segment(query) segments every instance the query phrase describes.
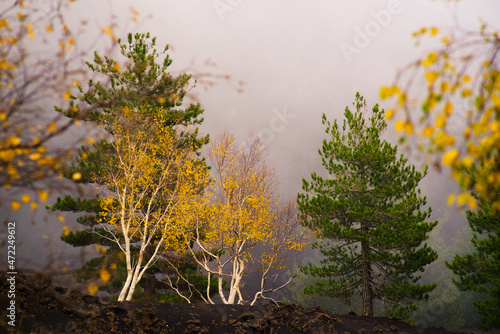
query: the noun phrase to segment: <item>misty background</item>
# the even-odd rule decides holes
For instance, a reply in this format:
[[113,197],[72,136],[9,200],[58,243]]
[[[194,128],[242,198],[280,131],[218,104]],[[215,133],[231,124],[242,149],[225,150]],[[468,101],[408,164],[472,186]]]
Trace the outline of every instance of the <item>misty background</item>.
[[[68,7],[66,19],[77,28],[84,19],[87,23],[88,35],[97,34],[113,18],[119,25],[114,31],[116,37],[125,39],[128,32],[148,32],[157,37],[157,49],[162,50],[165,44],[171,45],[172,73],[177,74],[190,69],[231,76],[231,81],[221,80],[213,88],[199,83],[191,92],[205,111],[201,131],[214,137],[225,130],[233,131],[242,144],[250,133],[260,136],[269,151],[269,162],[276,169],[280,182],[279,189],[285,197],[295,197],[301,190],[302,178],[310,179],[312,171],[324,176],[318,151],[326,135],[320,118],[324,112],[329,120],[342,122],[345,106],[352,107],[356,91],[364,96],[370,109],[376,103],[388,109],[379,99],[379,87],[391,84],[398,69],[421,56],[436,43],[424,43],[416,48],[412,33],[424,26],[453,27],[456,19],[463,28],[479,29],[480,19],[494,25],[500,17],[500,2],[492,0],[451,2],[439,1],[312,1],[284,0],[275,1],[251,0],[170,0],[80,0]],[[17,222],[17,267],[28,269],[77,269],[87,259],[97,254],[94,248],[74,248],[60,240],[61,228],[77,229],[76,214],[51,212],[44,209],[44,205],[54,203],[57,197],[77,190],[68,180],[51,181],[51,191],[48,200],[35,210],[11,210],[10,202],[30,190],[23,189],[1,190],[0,217],[3,222],[13,221]],[[429,240],[429,244],[445,242],[445,247],[454,248],[456,242],[468,243],[466,214],[446,205],[447,195],[457,190],[446,169],[440,173],[431,168],[420,186],[434,212],[430,219],[440,222]],[[74,128],[54,145],[74,145],[92,131],[87,125]],[[86,60],[92,61],[94,49],[103,54],[103,45],[86,39],[75,36],[80,47],[90,46]],[[299,264],[319,260],[316,252],[306,252],[294,260]],[[422,168],[424,160],[420,152],[405,152],[412,163]],[[398,138],[390,121],[384,138],[395,145]],[[464,109],[455,111],[453,122],[459,127],[463,122]],[[131,7],[139,13],[138,22],[130,23]],[[113,59],[124,61],[116,48]],[[369,33],[368,39],[360,37],[360,31]],[[5,267],[6,256],[1,256],[1,267]],[[47,106],[47,113],[53,113],[53,106]],[[437,261],[443,263],[442,255]]]

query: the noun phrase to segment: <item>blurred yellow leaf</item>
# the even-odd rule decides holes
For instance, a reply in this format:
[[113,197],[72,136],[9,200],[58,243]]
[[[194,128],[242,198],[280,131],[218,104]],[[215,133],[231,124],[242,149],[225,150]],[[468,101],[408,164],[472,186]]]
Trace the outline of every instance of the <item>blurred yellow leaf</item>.
[[39,194],[40,200],[41,202],[45,202],[48,198],[48,194],[49,195],[47,191],[41,190],[37,190],[38,196]]
[[462,192],[458,197],[458,204],[460,205],[464,205],[469,201],[470,195],[468,193]]
[[72,177],[73,180],[76,181],[80,180],[82,178],[82,174],[79,172],[77,172],[73,174]]
[[447,199],[447,205],[450,206],[454,204],[455,200],[455,196],[454,194],[450,194]]
[[385,114],[386,119],[390,120],[390,118],[391,120],[394,114],[394,109],[389,109]]
[[21,198],[24,203],[28,203],[31,199],[31,197],[27,194],[23,194]]
[[14,150],[10,149],[6,149],[8,150],[0,150],[0,159],[7,162],[10,161],[15,158],[16,155]]
[[406,123],[405,124],[404,128],[405,132],[409,135],[412,135],[413,133],[413,124],[409,122],[408,122]]
[[444,112],[446,116],[450,116],[453,112],[453,104],[451,102],[447,102],[445,105],[444,110]]
[[443,93],[449,91],[450,87],[449,83],[447,82],[441,82],[441,89]]
[[95,295],[95,294],[98,290],[98,286],[94,284],[92,284],[88,286],[87,289],[90,295]]
[[108,270],[104,268],[101,268],[99,271],[100,278],[103,282],[107,283],[111,278],[112,276]]
[[35,202],[31,202],[30,206],[32,210],[36,209],[37,207],[37,203]]
[[15,211],[20,209],[21,207],[21,203],[18,201],[12,201],[11,204],[12,209],[15,210]]
[[462,96],[465,97],[470,97],[472,95],[472,91],[469,89],[464,89],[462,92]]
[[472,157],[468,156],[467,156],[462,159],[462,164],[467,168],[471,168],[474,163],[474,161]]
[[51,122],[48,127],[47,130],[48,132],[52,132],[56,130],[57,126],[58,125],[54,122]]
[[399,120],[395,122],[395,130],[398,132],[404,131],[403,130],[405,126],[405,122],[401,120]]
[[453,164],[456,160],[458,157],[458,153],[459,155],[458,149],[452,149],[444,154],[442,160],[443,165],[449,166]]
[[446,125],[446,121],[447,121],[446,117],[440,116],[436,118],[436,125],[437,127],[442,129]]
[[21,142],[20,138],[14,136],[10,136],[7,140],[7,145],[10,146],[18,146]]
[[434,132],[434,127],[430,126],[426,126],[424,130],[424,135],[428,138],[432,137],[432,136]]
[[425,73],[425,77],[429,84],[430,85],[432,85],[436,79],[437,79],[438,75],[436,72],[432,71]]

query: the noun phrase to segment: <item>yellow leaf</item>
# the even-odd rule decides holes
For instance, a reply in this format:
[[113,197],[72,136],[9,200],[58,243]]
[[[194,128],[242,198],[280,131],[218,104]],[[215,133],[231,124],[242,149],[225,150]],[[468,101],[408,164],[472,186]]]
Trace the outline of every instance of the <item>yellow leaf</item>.
[[53,29],[52,25],[47,25],[45,29],[46,29],[47,32],[52,32],[53,30]]
[[10,161],[15,158],[16,155],[14,150],[10,149],[6,150],[1,150],[0,153],[0,159],[7,162]]
[[28,203],[31,199],[29,195],[27,194],[22,195],[22,198],[21,198],[24,203]]
[[471,156],[467,156],[462,159],[462,164],[467,168],[471,168],[474,163],[473,158]]
[[31,202],[30,206],[32,210],[35,210],[37,207],[37,203],[35,202]]
[[430,85],[432,85],[436,79],[437,79],[438,75],[436,72],[432,71],[425,73],[425,77],[429,84]]
[[404,129],[405,131],[408,135],[412,135],[413,133],[413,124],[410,122],[406,122],[408,123],[405,123]]
[[396,121],[395,125],[395,129],[397,132],[401,132],[404,128],[405,126],[405,122],[401,120],[397,120],[399,121]]
[[394,114],[394,109],[389,109],[385,114],[386,119],[390,120],[390,118],[391,120]]
[[107,269],[103,268],[102,267],[99,271],[100,278],[103,282],[107,283],[111,278],[111,274],[110,273]]
[[47,130],[48,132],[52,132],[56,130],[57,126],[58,125],[54,122],[51,122],[48,127]]
[[455,201],[455,196],[456,195],[453,194],[449,195],[447,201],[447,205],[449,206],[453,205],[453,204]]
[[449,91],[450,87],[449,83],[447,82],[442,82],[441,85],[441,90],[443,93]]
[[426,126],[428,127],[425,127],[424,131],[424,135],[428,138],[429,138],[433,135],[434,131],[434,127],[430,126]]
[[10,146],[18,146],[21,142],[21,141],[18,137],[12,136],[7,139],[7,145]]
[[475,199],[471,196],[470,195],[468,203],[470,208],[472,209],[472,210],[476,208],[477,204]]
[[380,92],[380,97],[381,99],[385,99],[391,96],[392,95],[392,91],[390,87],[384,86],[385,87],[381,87]]
[[494,121],[490,123],[490,129],[494,132],[499,132],[500,128],[500,122],[496,121]]
[[458,203],[459,205],[463,205],[467,203],[469,199],[469,194],[468,194],[464,192],[465,193],[461,193],[458,197]]
[[452,149],[444,154],[442,160],[443,165],[449,166],[453,164],[456,160],[458,157],[458,153],[459,155],[458,149]]
[[61,215],[60,216],[59,214],[58,219],[60,222],[64,222],[65,221],[65,217]]
[[98,290],[98,286],[96,284],[92,284],[88,286],[87,289],[90,295],[95,295],[95,294]]
[[118,267],[116,263],[112,263],[111,266],[112,269],[117,269],[117,267]]
[[40,200],[41,202],[45,202],[48,198],[49,193],[43,190],[37,190],[38,196],[39,194]]
[[33,161],[40,159],[41,155],[38,153],[31,153],[33,154],[29,154],[31,155],[29,156],[31,160],[35,160]]
[[102,254],[105,254],[107,251],[108,250],[104,247],[100,245],[96,245],[96,249]]
[[453,104],[451,102],[447,102],[445,105],[444,110],[444,112],[446,116],[450,116],[453,112]]
[[446,121],[447,121],[446,117],[440,116],[436,118],[436,126],[441,129],[446,125]]
[[72,177],[73,180],[76,181],[80,180],[82,178],[82,174],[79,172],[77,172],[73,174]]
[[21,203],[18,201],[12,201],[11,204],[12,209],[15,210],[15,211],[20,209],[21,207]]

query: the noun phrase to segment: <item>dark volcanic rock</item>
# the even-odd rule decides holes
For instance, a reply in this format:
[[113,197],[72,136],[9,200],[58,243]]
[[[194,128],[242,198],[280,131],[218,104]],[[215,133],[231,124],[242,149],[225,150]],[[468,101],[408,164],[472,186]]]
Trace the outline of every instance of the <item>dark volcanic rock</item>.
[[[441,334],[448,332],[442,330],[432,329],[420,330],[405,323],[394,319],[361,317],[353,315],[336,316],[319,307],[306,309],[301,306],[292,304],[281,305],[261,304],[257,306],[231,305],[216,305],[175,303],[161,303],[157,301],[123,302],[110,302],[61,287],[52,287],[49,275],[37,274],[30,276],[19,274],[16,277],[16,327],[9,326],[4,317],[0,323],[0,333],[6,330],[15,333],[115,333],[218,333],[340,333],[345,334],[400,333]],[[0,275],[0,289],[7,292],[9,284],[5,275]],[[0,297],[0,307],[5,310],[10,301],[5,292]]]

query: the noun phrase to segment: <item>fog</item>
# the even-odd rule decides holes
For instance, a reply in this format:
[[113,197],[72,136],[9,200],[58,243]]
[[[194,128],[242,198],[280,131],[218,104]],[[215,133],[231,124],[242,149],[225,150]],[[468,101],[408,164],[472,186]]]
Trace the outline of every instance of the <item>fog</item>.
[[[116,36],[125,38],[129,28],[156,36],[159,51],[166,44],[171,45],[172,73],[178,73],[187,68],[232,76],[230,81],[221,80],[213,87],[206,87],[201,83],[191,91],[205,110],[202,132],[215,136],[225,130],[233,131],[242,143],[250,133],[259,135],[269,149],[269,161],[276,169],[280,182],[280,190],[283,195],[295,197],[301,190],[302,178],[309,178],[312,172],[324,173],[318,152],[325,135],[320,116],[325,113],[329,120],[342,119],[345,106],[352,107],[356,91],[365,97],[370,108],[376,103],[389,107],[380,101],[378,93],[381,86],[391,84],[398,69],[423,54],[433,44],[416,45],[410,34],[423,26],[452,27],[454,16],[464,28],[478,29],[480,18],[492,24],[499,20],[500,1],[461,1],[457,4],[443,1],[306,1],[290,0],[272,1],[216,0],[212,1],[150,0],[81,0],[71,5],[67,17],[76,27],[82,19],[88,20],[88,30],[98,32],[113,14],[120,26],[115,31]],[[41,204],[36,211],[11,211],[9,201],[25,191],[2,191],[1,219],[18,222],[18,268],[47,269],[50,265],[65,262],[69,268],[77,268],[86,256],[95,255],[95,249],[87,249],[84,254],[59,240],[63,224],[75,229],[75,215],[64,213],[64,223],[58,219],[59,213],[48,213]],[[443,238],[451,243],[457,232],[467,225],[463,213],[446,206],[446,196],[457,189],[446,170],[440,173],[431,168],[420,187],[433,211],[432,220],[448,217],[439,230]],[[384,139],[396,144],[397,137],[390,122]],[[140,13],[138,24],[129,21],[131,6]],[[409,160],[421,167],[423,162],[421,155],[412,153]],[[51,205],[63,192],[54,191],[46,203]],[[299,261],[315,259],[316,255],[302,255]],[[207,59],[217,67],[203,65]],[[77,43],[93,45],[89,39]],[[456,110],[458,124],[462,110]],[[82,135],[83,129],[74,129],[75,133]],[[47,263],[48,254],[55,262]],[[67,181],[63,186],[72,187]]]

